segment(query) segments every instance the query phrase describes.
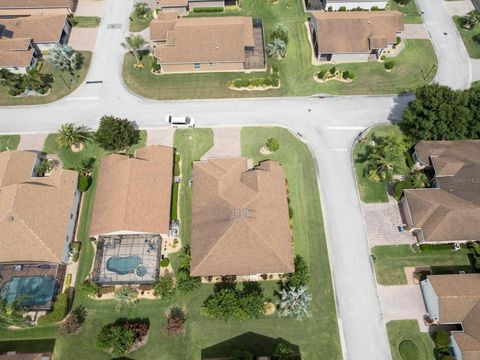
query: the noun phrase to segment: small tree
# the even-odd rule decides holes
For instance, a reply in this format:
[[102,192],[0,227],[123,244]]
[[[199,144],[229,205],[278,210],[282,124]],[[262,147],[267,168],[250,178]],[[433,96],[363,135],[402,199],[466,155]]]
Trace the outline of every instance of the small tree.
[[75,169],[77,171],[81,174],[83,175],[87,175],[91,173],[93,170],[95,166],[96,160],[94,157],[89,157],[88,158],[84,158],[81,162]]
[[287,44],[283,40],[278,38],[274,38],[267,44],[266,49],[267,55],[271,57],[282,58],[284,58],[286,54],[287,48]]
[[111,116],[103,116],[100,121],[100,125],[95,135],[95,141],[106,150],[113,151],[124,150],[135,143],[139,140],[139,133],[135,128],[133,123],[126,119],[122,119]]
[[18,85],[21,89],[35,91],[43,93],[47,85],[39,70],[35,68],[28,67],[25,74],[19,77],[19,85]]
[[129,286],[123,286],[116,290],[114,295],[115,297],[116,302],[115,311],[119,311],[123,308],[132,305],[138,301],[138,291],[135,289]]
[[412,0],[395,0],[396,3],[402,6],[407,6],[410,2]]
[[146,19],[150,13],[151,9],[149,8],[147,3],[143,2],[140,2],[135,4],[134,11],[135,16],[140,19]]
[[436,347],[443,348],[448,347],[450,343],[450,336],[448,332],[446,331],[439,331],[437,332],[436,332],[434,337],[435,339],[435,344],[438,346]]
[[268,138],[265,144],[265,146],[269,151],[274,152],[278,150],[279,148],[279,142],[277,138],[271,137],[272,138]]
[[474,27],[478,24],[480,23],[480,11],[476,10],[473,10],[469,12],[462,18],[462,27],[468,30],[472,29]]
[[80,54],[76,51],[69,45],[56,44],[49,52],[48,57],[48,61],[56,68],[62,71],[68,71],[71,75],[79,68],[80,64]]
[[154,294],[155,296],[159,296],[162,298],[167,298],[172,297],[175,293],[175,291],[173,279],[172,275],[170,273],[166,272],[163,276],[160,276],[158,282],[155,284],[154,289]]
[[312,298],[308,292],[306,286],[302,286],[298,288],[292,287],[288,287],[284,288],[279,291],[280,299],[278,315],[282,317],[294,317],[298,320],[301,320],[305,317],[311,316],[310,315],[309,309]]
[[287,285],[290,287],[296,287],[296,288],[307,285],[310,280],[310,276],[307,263],[301,255],[296,255],[294,260],[295,272],[287,274]]
[[299,360],[301,359],[301,355],[291,346],[285,343],[278,343],[276,347],[275,348],[273,355],[273,360]]
[[176,274],[176,287],[180,293],[185,294],[194,290],[200,287],[201,281],[199,277],[194,277],[190,276],[189,269],[188,269],[182,268],[184,269],[179,269]]
[[139,53],[146,43],[145,39],[142,36],[138,35],[130,35],[125,38],[125,42],[121,44],[123,48],[124,48],[134,56],[136,60],[136,65],[140,65],[140,53]]
[[288,29],[285,25],[281,24],[277,24],[273,29],[271,34],[271,38],[274,39],[280,39],[286,44],[288,44]]
[[120,357],[129,352],[135,340],[135,335],[134,331],[129,329],[125,329],[121,326],[115,326],[111,324],[107,324],[102,328],[100,332],[97,336],[97,348],[101,350],[111,351],[112,355],[116,358]]
[[60,148],[69,148],[73,146],[79,146],[90,140],[91,136],[89,130],[86,126],[76,125],[73,123],[65,123],[67,124],[62,124],[55,137],[55,141]]
[[369,179],[373,181],[390,181],[395,173],[396,173],[402,169],[401,165],[404,161],[403,157],[407,147],[401,138],[393,136],[387,136],[385,137],[377,137],[373,139],[375,144],[367,146],[367,165],[366,169]]

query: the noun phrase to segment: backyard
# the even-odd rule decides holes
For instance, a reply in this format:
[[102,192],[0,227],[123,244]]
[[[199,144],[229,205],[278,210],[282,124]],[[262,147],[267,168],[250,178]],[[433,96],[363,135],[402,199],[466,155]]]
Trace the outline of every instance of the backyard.
[[458,16],[454,16],[453,19],[461,36],[467,50],[471,58],[480,59],[480,24],[475,25],[472,29],[468,30],[463,28],[461,24],[462,24],[462,17]]
[[92,53],[88,51],[80,51],[83,59],[81,67],[73,76],[68,72],[63,72],[55,68],[47,61],[42,62],[37,66],[41,66],[40,74],[51,74],[53,78],[53,82],[49,94],[45,96],[12,97],[8,93],[8,89],[5,85],[0,85],[0,106],[27,105],[32,105],[50,103],[66,96],[71,93],[82,84],[86,77],[90,64]]
[[20,140],[20,136],[18,135],[1,135],[0,138],[0,152],[2,151],[9,150],[13,150],[17,149]]
[[[321,69],[329,69],[332,65],[315,66],[311,64],[311,48],[309,43],[305,23],[309,15],[303,11],[302,1],[280,0],[275,3],[264,1],[245,0],[242,5],[242,10],[236,14],[262,18],[267,43],[270,33],[276,24],[282,24],[288,27],[290,39],[285,60],[280,61],[269,59],[269,65],[279,64],[281,88],[262,91],[236,91],[228,89],[227,82],[234,79],[265,76],[267,73],[216,73],[155,75],[151,73],[151,56],[144,56],[142,61],[146,67],[139,70],[133,69],[134,57],[130,54],[126,54],[123,66],[123,76],[126,83],[133,91],[145,97],[156,99],[228,98],[278,96],[302,96],[320,93],[341,94],[389,94],[412,90],[432,80],[436,73],[436,58],[430,40],[405,40],[406,47],[396,59],[394,69],[390,72],[385,72],[383,63],[374,61],[366,63],[341,64],[337,67],[347,69],[355,74],[355,80],[350,83],[331,81],[321,84],[314,81],[313,75]],[[228,11],[225,15],[233,15]]]
[[401,320],[397,321],[391,321],[386,324],[393,360],[434,360],[434,344],[429,334],[420,332],[417,320]]
[[474,272],[469,256],[470,252],[467,248],[463,246],[457,251],[453,251],[449,245],[430,246],[421,251],[415,250],[409,245],[390,245],[388,246],[376,246],[371,249],[374,263],[377,282],[382,285],[402,285],[407,284],[407,279],[403,269],[406,267],[430,267],[433,274],[440,274],[457,273],[462,270],[468,273]]
[[[203,350],[217,346],[222,351],[232,350],[230,340],[244,334],[242,342],[235,346],[248,345],[257,334],[259,338],[270,337],[276,341],[280,338],[300,347],[303,359],[317,359],[320,353],[330,360],[341,359],[341,353],[327,249],[321,214],[320,202],[313,160],[308,148],[286,130],[275,128],[247,128],[242,131],[242,154],[252,157],[256,163],[264,158],[258,152],[265,142],[267,137],[274,136],[280,140],[280,149],[269,158],[279,159],[286,169],[291,203],[295,210],[293,229],[295,252],[302,255],[308,261],[312,278],[309,287],[313,297],[311,318],[301,321],[272,315],[259,320],[235,321],[210,320],[199,312],[204,299],[212,292],[212,285],[203,285],[198,289],[185,295],[177,293],[171,300],[143,300],[119,313],[114,311],[113,300],[94,300],[77,293],[74,304],[83,304],[88,312],[87,320],[77,335],[61,337],[56,326],[42,327],[16,331],[0,331],[1,340],[56,338],[55,355],[61,359],[93,358],[98,359],[110,359],[109,354],[95,349],[96,336],[102,326],[121,316],[134,317],[148,317],[150,321],[149,343],[127,356],[132,359],[198,359]],[[182,159],[182,182],[180,188],[180,215],[184,243],[189,241],[191,189],[187,186],[191,176],[192,161],[201,157],[214,143],[211,129],[190,130],[176,130],[173,143]],[[82,281],[89,272],[93,256],[93,249],[88,238],[88,230],[95,187],[95,182],[85,195],[78,237],[83,241],[77,284]],[[177,304],[187,309],[186,333],[178,336],[167,336],[163,329],[165,320],[163,314],[171,304]],[[78,155],[71,154],[69,150],[58,152],[68,166],[74,166],[81,158],[94,155],[100,158],[106,153],[92,145]],[[262,282],[266,296],[273,299],[278,286],[276,282]],[[46,149],[55,150],[50,137],[47,141]],[[178,268],[178,257],[172,257],[174,268]],[[0,343],[0,348],[7,348],[7,342]]]

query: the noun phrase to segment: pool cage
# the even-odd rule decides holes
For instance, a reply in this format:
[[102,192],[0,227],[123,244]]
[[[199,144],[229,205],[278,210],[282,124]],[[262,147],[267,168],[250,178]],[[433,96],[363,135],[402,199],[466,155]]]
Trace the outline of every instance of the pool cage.
[[92,280],[101,285],[143,284],[152,284],[157,281],[159,274],[160,252],[162,240],[160,234],[125,234],[119,235],[100,236],[97,243],[97,248],[92,275]]
[[54,298],[64,281],[66,270],[66,266],[52,263],[18,263],[14,264],[10,263],[8,264],[0,264],[0,300],[10,303],[18,300],[18,306],[23,309],[34,310],[48,310],[52,308]]

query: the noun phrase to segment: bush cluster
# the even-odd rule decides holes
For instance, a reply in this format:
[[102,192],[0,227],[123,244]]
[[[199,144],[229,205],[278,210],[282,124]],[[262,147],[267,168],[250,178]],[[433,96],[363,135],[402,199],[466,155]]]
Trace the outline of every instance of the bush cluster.
[[68,296],[66,292],[65,292],[58,295],[53,305],[53,310],[50,312],[38,318],[38,325],[43,325],[54,324],[60,321],[65,318],[68,310]]
[[155,296],[159,296],[162,298],[167,298],[171,297],[175,294],[175,290],[174,283],[172,275],[168,272],[161,276],[160,276],[157,282],[154,286],[154,294]]
[[88,190],[91,184],[92,180],[90,176],[84,175],[80,175],[79,177],[78,184],[78,188],[80,192],[84,192]]
[[149,327],[149,321],[146,319],[135,319],[131,320],[125,319],[119,319],[114,323],[108,324],[103,327],[98,335],[96,340],[98,349],[107,351],[111,351],[112,355],[116,358],[123,356],[131,350],[134,344],[142,342],[148,333]]
[[355,74],[352,72],[348,70],[339,70],[334,66],[327,70],[323,69],[316,74],[316,77],[321,80],[326,80],[324,79],[328,77],[332,77],[337,73],[335,72],[340,71],[341,75],[344,80],[351,79],[352,81],[355,77]]
[[95,283],[90,280],[86,280],[80,285],[80,289],[79,289],[82,294],[86,296],[96,296],[98,293],[100,288],[98,284]]
[[263,87],[279,87],[279,73],[278,66],[274,65],[272,68],[272,73],[270,76],[262,78],[253,78],[237,79],[230,81],[230,85],[236,88],[240,88]]
[[296,255],[294,260],[295,272],[287,274],[286,281],[286,286],[290,287],[294,287],[298,288],[302,286],[306,286],[310,280],[311,276],[309,273],[308,265],[301,255]]
[[177,335],[183,332],[185,320],[186,320],[186,314],[181,308],[177,306],[173,306],[169,311],[167,318],[166,327],[166,331],[168,335]]
[[67,316],[65,320],[62,324],[60,328],[60,334],[63,336],[70,334],[75,334],[80,328],[86,319],[87,313],[86,309],[81,305],[71,311],[71,313]]
[[72,257],[74,262],[77,262],[79,258],[81,246],[82,243],[78,241],[75,241],[70,244],[70,250],[73,254],[73,256]]
[[180,256],[180,267],[176,273],[176,287],[179,292],[184,294],[194,290],[200,286],[201,280],[199,277],[194,277],[190,276],[190,247],[187,245],[185,245],[182,252]]
[[193,9],[194,14],[195,13],[206,13],[223,12],[225,8],[221,7],[197,7]]
[[101,117],[99,127],[95,134],[95,141],[106,150],[113,151],[125,150],[130,146],[138,142],[140,134],[133,122],[132,122],[127,119],[123,119],[106,115]]
[[394,68],[395,64],[395,61],[393,60],[389,60],[384,63],[384,66],[386,70],[390,70]]

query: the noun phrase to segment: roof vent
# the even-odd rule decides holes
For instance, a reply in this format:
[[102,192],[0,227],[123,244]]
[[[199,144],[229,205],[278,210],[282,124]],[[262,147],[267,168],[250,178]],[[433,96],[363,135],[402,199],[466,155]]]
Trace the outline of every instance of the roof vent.
[[219,50],[219,46],[216,46],[216,50]]
[[8,216],[7,220],[11,222],[14,221],[14,217],[11,215],[9,216]]

